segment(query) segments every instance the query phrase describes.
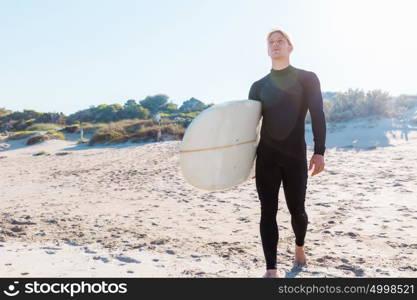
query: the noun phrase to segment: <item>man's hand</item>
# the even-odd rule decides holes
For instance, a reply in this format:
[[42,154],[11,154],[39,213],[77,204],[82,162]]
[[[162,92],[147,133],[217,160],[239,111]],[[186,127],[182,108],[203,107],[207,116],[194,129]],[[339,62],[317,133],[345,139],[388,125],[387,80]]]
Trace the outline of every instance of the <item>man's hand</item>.
[[313,176],[323,171],[325,165],[324,160],[324,156],[319,154],[314,154],[311,159],[310,161],[309,170],[311,170],[314,164],[314,169],[311,175],[312,176]]

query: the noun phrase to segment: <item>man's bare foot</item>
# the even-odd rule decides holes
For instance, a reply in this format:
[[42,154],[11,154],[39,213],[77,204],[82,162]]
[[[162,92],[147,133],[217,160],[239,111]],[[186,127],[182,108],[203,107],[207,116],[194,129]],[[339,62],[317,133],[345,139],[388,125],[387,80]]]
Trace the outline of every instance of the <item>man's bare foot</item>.
[[295,248],[295,262],[302,265],[306,264],[306,257],[304,251],[304,246],[300,246],[296,245]]
[[267,270],[263,276],[263,278],[277,278],[279,277],[277,271],[277,269],[267,269]]

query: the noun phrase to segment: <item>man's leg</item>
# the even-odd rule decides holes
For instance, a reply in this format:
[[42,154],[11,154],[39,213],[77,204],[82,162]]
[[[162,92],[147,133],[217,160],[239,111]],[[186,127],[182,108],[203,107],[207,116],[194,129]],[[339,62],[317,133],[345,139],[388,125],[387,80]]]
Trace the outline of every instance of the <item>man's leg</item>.
[[268,148],[258,147],[255,172],[256,172],[256,186],[261,206],[260,232],[264,254],[266,262],[266,270],[276,269],[276,265],[277,247],[279,235],[276,219],[278,207],[278,196],[281,180],[281,174],[279,166],[275,163],[273,153]]
[[282,177],[284,190],[287,206],[291,215],[291,223],[296,238],[295,242],[298,247],[304,246],[304,241],[307,229],[308,220],[308,216],[305,210],[305,199],[307,186],[308,174],[307,161],[288,160],[283,168]]

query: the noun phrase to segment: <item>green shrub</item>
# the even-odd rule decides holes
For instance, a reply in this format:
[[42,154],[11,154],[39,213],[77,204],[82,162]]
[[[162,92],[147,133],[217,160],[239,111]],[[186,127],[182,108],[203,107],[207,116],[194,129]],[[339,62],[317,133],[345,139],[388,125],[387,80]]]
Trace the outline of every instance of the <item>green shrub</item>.
[[26,144],[28,145],[32,145],[37,143],[42,142],[46,140],[55,139],[64,140],[66,139],[64,134],[55,130],[49,130],[44,134],[39,135],[29,138]]
[[180,113],[179,116],[183,117],[187,117],[194,118],[202,112],[203,111],[194,111],[192,112],[184,113]]
[[66,126],[64,129],[65,132],[70,133],[75,133],[79,131],[79,126],[77,125],[69,125],[71,126]]
[[55,153],[55,155],[60,156],[62,156],[67,155],[73,153],[71,152],[59,152]]
[[47,135],[38,135],[28,139],[26,143],[27,145],[31,145],[39,143],[49,139]]
[[39,152],[38,152],[32,155],[36,156],[45,155],[50,155],[50,153],[46,151],[41,151]]

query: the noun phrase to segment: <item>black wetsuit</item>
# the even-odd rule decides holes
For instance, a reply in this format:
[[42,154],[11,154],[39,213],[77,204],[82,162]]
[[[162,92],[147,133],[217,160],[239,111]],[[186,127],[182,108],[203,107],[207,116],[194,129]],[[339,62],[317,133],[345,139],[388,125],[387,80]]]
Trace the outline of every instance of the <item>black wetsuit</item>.
[[249,99],[261,101],[262,105],[262,114],[263,118],[260,141],[257,149],[256,168],[256,186],[261,204],[261,210],[260,231],[267,269],[276,269],[276,261],[278,237],[278,228],[276,220],[279,190],[282,180],[287,206],[291,215],[291,224],[296,237],[295,243],[300,246],[304,245],[304,239],[306,234],[308,219],[304,204],[307,185],[308,173],[305,136],[305,120],[308,109],[310,113],[314,139],[314,153],[324,155],[326,134],[326,125],[319,79],[315,73],[290,66],[280,70],[271,69],[270,73],[252,84],[249,94]]

